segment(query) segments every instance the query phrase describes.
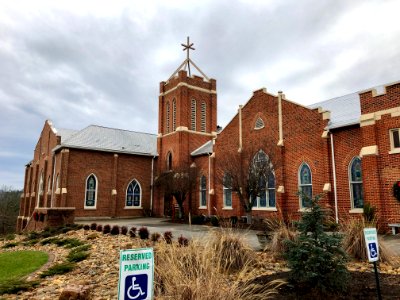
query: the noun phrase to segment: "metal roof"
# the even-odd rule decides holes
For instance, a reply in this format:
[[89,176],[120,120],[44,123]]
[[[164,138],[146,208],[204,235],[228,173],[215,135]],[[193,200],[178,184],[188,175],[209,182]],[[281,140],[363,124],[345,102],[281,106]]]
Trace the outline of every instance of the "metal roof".
[[76,130],[70,129],[65,129],[59,128],[61,129],[56,129],[57,135],[61,137],[61,141],[63,141],[67,139],[78,132],[80,131]]
[[110,128],[95,125],[91,125],[83,129],[70,135],[64,139],[62,138],[61,145],[57,146],[54,150],[66,147],[102,151],[154,156],[157,155],[157,136],[153,134],[144,133],[118,129]]
[[211,154],[213,151],[213,142],[214,141],[210,140],[195,150],[191,153],[191,156],[197,156],[207,154]]
[[328,129],[340,128],[341,127],[358,124],[360,123],[361,110],[360,103],[360,98],[358,93],[354,93],[339,97],[338,97],[313,104],[307,107],[313,109],[321,107],[325,110],[330,111],[331,115],[330,120],[328,124]]

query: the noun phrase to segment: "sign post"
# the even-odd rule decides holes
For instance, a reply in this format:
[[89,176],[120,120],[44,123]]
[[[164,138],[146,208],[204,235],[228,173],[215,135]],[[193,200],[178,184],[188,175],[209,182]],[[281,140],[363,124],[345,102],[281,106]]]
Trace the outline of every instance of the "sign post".
[[120,250],[120,269],[118,289],[118,300],[149,300],[153,299],[153,289],[154,267],[154,255],[153,248],[143,248],[139,249]]
[[376,228],[364,228],[364,233],[365,243],[367,248],[368,258],[369,262],[372,262],[374,266],[375,277],[376,281],[378,298],[380,300],[382,299],[381,295],[379,279],[377,267],[376,263],[379,259],[379,247]]

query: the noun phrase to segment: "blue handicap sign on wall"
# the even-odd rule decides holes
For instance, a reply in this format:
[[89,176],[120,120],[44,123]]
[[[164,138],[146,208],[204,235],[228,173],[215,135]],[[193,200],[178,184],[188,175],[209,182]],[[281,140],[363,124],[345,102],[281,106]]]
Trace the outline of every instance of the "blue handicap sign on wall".
[[377,244],[374,242],[372,243],[368,243],[368,246],[371,258],[374,258],[378,256]]
[[125,280],[125,300],[143,300],[147,298],[148,294],[148,288],[147,284],[148,282],[148,278],[147,274],[139,274],[137,275],[131,275],[126,277]]

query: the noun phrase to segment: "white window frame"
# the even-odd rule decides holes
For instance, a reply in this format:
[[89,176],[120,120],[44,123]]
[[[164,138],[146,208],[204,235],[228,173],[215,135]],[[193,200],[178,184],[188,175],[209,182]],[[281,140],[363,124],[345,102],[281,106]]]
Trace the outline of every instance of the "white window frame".
[[[276,178],[274,172],[272,172],[272,176],[274,177],[274,183],[275,183],[273,188],[270,188],[268,185],[268,179],[266,179],[265,198],[266,196],[266,206],[260,206],[260,201],[261,199],[258,195],[256,198],[256,205],[253,205],[252,209],[255,210],[266,210],[277,211],[276,204]],[[275,206],[270,206],[269,201],[269,193],[270,189],[271,191],[273,190],[274,191],[275,199]]]
[[400,128],[394,128],[389,130],[390,145],[390,149],[389,154],[393,154],[400,153],[400,147],[395,147],[394,142],[394,136],[393,138],[394,132],[398,132],[399,137],[400,139]]
[[[140,182],[136,179],[134,177],[128,184],[126,188],[125,197],[125,209],[142,209],[142,200],[143,190],[142,190]],[[139,204],[139,206],[133,206],[135,205],[129,206],[127,206],[128,189],[130,185],[133,181],[137,181],[136,182],[139,187],[140,191]],[[132,199],[132,205],[134,202],[133,201]]]
[[[204,175],[200,177],[199,194],[199,209],[206,209],[207,207],[207,200],[208,202],[207,195],[207,177]],[[202,184],[202,179],[205,178],[205,186],[203,189]],[[203,197],[203,193],[204,191],[205,199],[205,205],[202,204]]]
[[[305,187],[310,186],[311,188],[311,198],[313,197],[313,190],[312,177],[313,177],[311,168],[310,167],[306,162],[303,162],[300,166],[298,170],[298,190],[300,194],[299,197],[299,204],[300,210],[309,209],[309,207],[303,205],[301,193],[302,193],[302,187]],[[301,171],[304,165],[306,165],[310,171],[310,184],[303,184],[301,181]],[[313,199],[309,199],[311,200]]]
[[[355,160],[358,159],[361,161],[361,158],[358,156],[356,156],[352,158],[348,166],[348,175],[349,183],[350,197],[351,211],[349,212],[363,212],[363,207],[355,207],[354,204],[353,185],[356,184],[361,184],[362,189],[363,189],[362,174],[361,177],[361,181],[353,181],[352,178],[352,174],[351,172],[352,166]],[[363,200],[363,205],[364,203],[364,198]]]
[[[97,207],[98,189],[99,182],[97,176],[93,173],[92,173],[88,175],[85,181],[85,190],[84,205],[84,209],[96,209]],[[87,199],[87,195],[88,189],[87,187],[88,181],[91,176],[93,176],[95,179],[96,186],[95,189],[94,206],[88,206],[86,205]]]

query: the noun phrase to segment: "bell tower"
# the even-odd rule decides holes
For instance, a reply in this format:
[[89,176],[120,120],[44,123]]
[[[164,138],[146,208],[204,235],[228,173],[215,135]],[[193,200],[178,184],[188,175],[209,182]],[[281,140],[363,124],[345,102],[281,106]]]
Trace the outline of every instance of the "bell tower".
[[[191,153],[205,143],[211,140],[216,136],[217,118],[217,103],[216,80],[208,78],[196,65],[191,59],[189,55],[189,50],[195,50],[187,37],[187,44],[182,44],[187,54],[186,58],[168,80],[160,83],[158,129],[158,169],[160,172],[179,168],[185,168],[191,164]],[[203,76],[191,75],[191,68],[196,70]]]

